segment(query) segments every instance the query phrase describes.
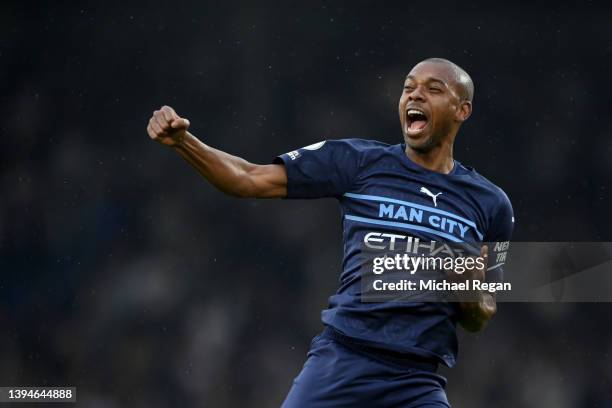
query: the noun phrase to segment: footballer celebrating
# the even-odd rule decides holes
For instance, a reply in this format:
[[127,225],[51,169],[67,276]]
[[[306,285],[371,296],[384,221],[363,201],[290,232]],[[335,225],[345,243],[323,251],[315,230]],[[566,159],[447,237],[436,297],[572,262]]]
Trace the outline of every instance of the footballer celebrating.
[[[460,126],[471,114],[474,89],[470,76],[455,64],[445,59],[431,58],[417,64],[406,77],[399,103],[399,116],[403,137],[403,143],[391,145],[376,141],[357,139],[328,140],[278,156],[270,165],[258,165],[207,146],[188,131],[190,123],[167,105],[154,112],[146,130],[151,138],[172,148],[213,185],[224,193],[239,197],[268,198],[307,198],[336,197],[341,208],[344,248],[340,285],[322,314],[323,332],[313,339],[306,361],[283,403],[283,408],[356,407],[450,407],[445,392],[446,379],[436,373],[440,363],[450,367],[455,364],[458,350],[456,328],[458,323],[470,332],[482,329],[496,312],[495,297],[490,293],[478,290],[475,296],[455,302],[363,302],[361,298],[360,254],[366,241],[375,235],[377,244],[384,243],[384,237],[406,237],[411,240],[474,243],[510,241],[514,220],[511,204],[505,193],[470,167],[465,166],[453,158],[453,145]],[[474,268],[462,278],[483,281],[491,274],[501,274],[501,268]],[[487,245],[482,245],[481,256],[487,257]]]

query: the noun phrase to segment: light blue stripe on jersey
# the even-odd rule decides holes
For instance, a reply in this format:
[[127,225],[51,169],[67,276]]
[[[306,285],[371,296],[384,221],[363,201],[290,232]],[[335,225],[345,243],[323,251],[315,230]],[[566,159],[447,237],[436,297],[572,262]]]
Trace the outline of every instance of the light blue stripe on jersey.
[[462,242],[464,241],[452,235],[429,228],[418,225],[375,219],[368,218],[350,215],[346,215],[345,218],[349,220],[366,223],[379,225],[390,226],[398,228],[401,228],[426,232],[442,237],[454,242]]
[[[360,199],[372,201],[380,201],[398,204],[424,210],[430,212],[440,214],[463,222],[473,228],[480,240],[483,240],[483,235],[477,228],[474,222],[462,217],[452,213],[435,208],[418,204],[400,200],[379,196],[355,194],[353,193],[345,193],[344,196],[350,198]],[[454,242],[464,242],[460,240]],[[443,233],[438,233],[439,235]]]

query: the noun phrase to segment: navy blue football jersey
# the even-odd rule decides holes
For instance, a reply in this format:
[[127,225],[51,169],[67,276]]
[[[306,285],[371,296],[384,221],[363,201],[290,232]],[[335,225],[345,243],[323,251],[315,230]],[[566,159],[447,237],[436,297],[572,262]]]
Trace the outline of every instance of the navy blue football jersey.
[[[330,299],[328,308],[322,312],[322,322],[345,335],[372,346],[433,359],[450,366],[455,364],[458,350],[456,331],[459,309],[457,303],[443,302],[362,302],[361,295],[360,255],[365,244],[392,247],[421,245],[438,241],[462,243],[503,242],[510,240],[514,222],[513,212],[509,199],[503,191],[474,170],[455,161],[453,169],[448,175],[426,169],[410,160],[405,152],[405,144],[390,145],[376,141],[357,139],[323,141],[279,156],[273,162],[285,165],[288,179],[287,198],[312,198],[333,197],[339,200],[342,218],[344,251],[339,289]],[[502,273],[502,268],[490,264],[486,275]]]

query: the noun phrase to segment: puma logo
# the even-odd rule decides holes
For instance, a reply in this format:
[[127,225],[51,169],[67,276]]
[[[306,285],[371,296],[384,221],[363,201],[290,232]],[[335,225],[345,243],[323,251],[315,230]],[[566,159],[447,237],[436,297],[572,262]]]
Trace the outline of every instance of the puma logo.
[[421,187],[420,192],[425,194],[431,197],[433,201],[435,207],[437,207],[437,196],[438,196],[442,194],[442,192],[440,192],[434,195],[430,190],[425,187]]

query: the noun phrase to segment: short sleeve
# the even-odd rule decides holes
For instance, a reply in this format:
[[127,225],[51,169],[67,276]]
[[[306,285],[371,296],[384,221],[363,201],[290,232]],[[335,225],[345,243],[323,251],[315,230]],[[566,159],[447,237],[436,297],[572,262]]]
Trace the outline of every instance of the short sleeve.
[[500,190],[502,200],[493,213],[489,229],[485,235],[485,242],[489,243],[489,259],[486,277],[486,282],[503,282],[503,265],[505,264],[512,234],[514,227],[514,220],[513,209],[509,199],[504,192]]
[[350,139],[341,140],[327,140],[286,153],[276,157],[273,162],[277,164],[285,164],[288,180],[287,189],[287,198],[309,198],[338,197],[348,191],[357,175],[359,167],[359,145]]

